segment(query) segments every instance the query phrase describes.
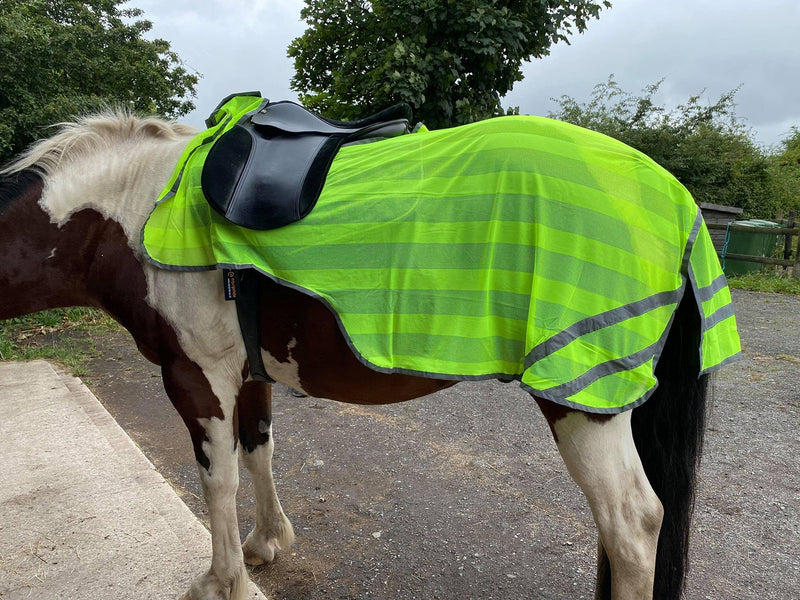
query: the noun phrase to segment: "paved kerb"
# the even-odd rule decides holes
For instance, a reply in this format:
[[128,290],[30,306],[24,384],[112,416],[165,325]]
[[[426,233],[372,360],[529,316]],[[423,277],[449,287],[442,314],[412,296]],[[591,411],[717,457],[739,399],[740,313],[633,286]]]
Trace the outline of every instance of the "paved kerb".
[[[194,577],[209,568],[211,544],[210,534],[82,382],[57,370],[45,361],[22,363],[0,363],[0,474],[0,598],[11,600],[27,598],[56,599],[181,598]],[[265,599],[251,583],[250,599]]]

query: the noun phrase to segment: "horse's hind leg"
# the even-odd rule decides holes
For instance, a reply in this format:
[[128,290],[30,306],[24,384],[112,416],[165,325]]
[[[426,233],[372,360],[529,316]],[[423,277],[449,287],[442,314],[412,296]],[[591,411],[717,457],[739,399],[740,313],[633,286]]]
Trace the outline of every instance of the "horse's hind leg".
[[[631,412],[610,416],[598,416],[565,409],[545,401],[537,400],[551,427],[559,450],[572,477],[583,491],[589,503],[598,529],[600,549],[598,567],[603,568],[603,549],[607,555],[611,571],[611,600],[648,600],[652,598],[657,545],[663,514],[662,505],[649,483],[634,444],[630,425]],[[607,586],[602,584],[603,573],[599,573],[596,598],[606,600],[608,591]]]
[[272,435],[271,398],[271,385],[263,382],[249,381],[243,384],[237,400],[240,444],[242,460],[252,477],[256,503],[256,524],[243,545],[244,558],[247,564],[256,565],[272,561],[276,552],[289,547],[294,542],[294,534],[292,526],[283,511],[276,493],[272,472],[272,459],[274,444]]

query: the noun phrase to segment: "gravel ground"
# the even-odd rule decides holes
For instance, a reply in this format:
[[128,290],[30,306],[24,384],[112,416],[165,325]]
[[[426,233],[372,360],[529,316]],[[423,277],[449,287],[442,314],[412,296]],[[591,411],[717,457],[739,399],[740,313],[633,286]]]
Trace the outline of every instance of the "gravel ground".
[[[545,423],[533,402],[515,384],[485,383],[461,385],[420,400],[379,408],[345,405],[313,398],[296,399],[278,385],[275,394],[275,469],[279,494],[298,535],[297,544],[270,565],[251,569],[251,576],[275,600],[375,598],[380,599],[545,599],[592,598],[596,532],[582,495],[567,475]],[[733,291],[746,358],[725,370],[715,379],[714,404],[699,485],[687,597],[709,600],[737,599],[782,600],[800,597],[800,398],[800,297]],[[124,334],[112,334],[96,341],[104,356],[92,363],[87,383],[201,519],[206,517],[188,436],[161,389],[159,371],[140,358]],[[238,505],[243,536],[254,521],[250,480],[243,471]]]

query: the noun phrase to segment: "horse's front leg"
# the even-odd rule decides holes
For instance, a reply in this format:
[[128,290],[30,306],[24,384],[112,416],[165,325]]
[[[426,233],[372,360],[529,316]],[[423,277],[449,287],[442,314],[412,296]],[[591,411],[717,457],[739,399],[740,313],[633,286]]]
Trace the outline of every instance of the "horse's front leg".
[[272,432],[271,385],[256,381],[249,381],[244,383],[237,399],[240,447],[242,459],[252,478],[256,503],[256,524],[244,543],[243,549],[245,561],[253,566],[272,561],[277,551],[288,548],[294,542],[294,532],[291,524],[283,511],[275,489],[272,471],[272,459],[274,447]]
[[161,365],[166,392],[190,431],[208,511],[212,541],[212,554],[211,567],[207,573],[195,579],[186,598],[193,600],[245,600],[247,593],[248,576],[245,569],[238,528],[235,495],[239,484],[235,408],[235,400],[238,383],[222,373],[207,373],[188,358],[181,357]]
[[[566,409],[546,401],[536,399],[551,427],[557,446],[570,474],[585,494],[598,529],[600,549],[598,568],[602,568],[606,552],[611,570],[610,600],[652,600],[657,546],[664,511],[646,476],[632,436],[630,411],[615,415],[591,415],[578,411]],[[603,573],[599,572],[596,598],[606,600],[609,596]]]

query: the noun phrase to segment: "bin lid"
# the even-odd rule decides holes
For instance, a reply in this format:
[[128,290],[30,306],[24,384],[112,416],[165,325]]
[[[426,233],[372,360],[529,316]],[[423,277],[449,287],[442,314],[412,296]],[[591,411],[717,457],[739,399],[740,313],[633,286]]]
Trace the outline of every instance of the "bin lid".
[[779,228],[781,227],[778,223],[766,220],[758,219],[752,219],[748,220],[735,221],[734,224],[749,227],[774,228]]

